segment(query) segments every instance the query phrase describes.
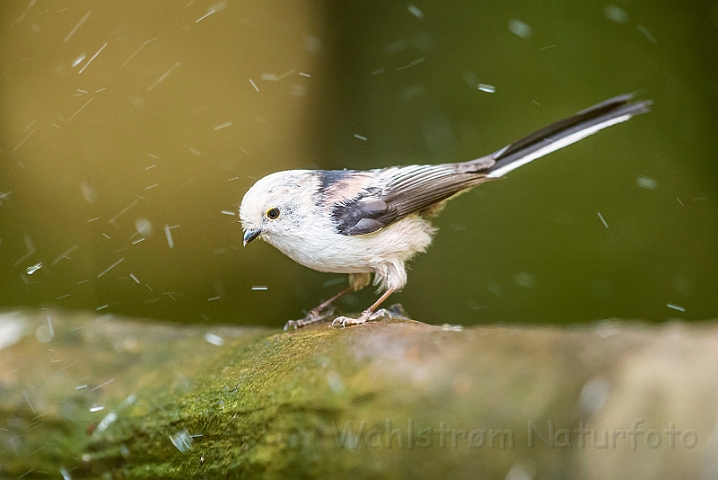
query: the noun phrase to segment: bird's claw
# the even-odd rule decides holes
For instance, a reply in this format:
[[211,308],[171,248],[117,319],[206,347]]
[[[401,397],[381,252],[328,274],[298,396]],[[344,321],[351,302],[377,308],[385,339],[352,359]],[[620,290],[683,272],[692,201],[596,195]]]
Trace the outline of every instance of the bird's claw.
[[321,321],[326,320],[333,315],[333,309],[322,311],[317,311],[313,310],[308,313],[304,318],[297,320],[288,320],[284,327],[284,331],[288,331],[291,327],[295,330],[311,324],[317,322]]
[[378,310],[369,316],[368,320],[373,321],[378,320],[384,317],[391,318],[393,318],[395,315],[389,310],[383,308]]
[[295,330],[302,327],[304,325],[302,320],[290,320],[285,323],[283,329],[286,333],[290,328],[294,328]]
[[340,316],[336,318],[332,321],[331,327],[338,327],[343,328],[349,325],[356,325],[364,323],[368,320],[362,316],[358,318],[353,318],[344,316]]
[[384,317],[392,317],[391,313],[385,309],[381,309],[375,312],[364,311],[358,318],[354,318],[343,316],[339,316],[332,321],[331,327],[339,327],[343,328],[347,326],[364,324],[368,321],[374,321]]

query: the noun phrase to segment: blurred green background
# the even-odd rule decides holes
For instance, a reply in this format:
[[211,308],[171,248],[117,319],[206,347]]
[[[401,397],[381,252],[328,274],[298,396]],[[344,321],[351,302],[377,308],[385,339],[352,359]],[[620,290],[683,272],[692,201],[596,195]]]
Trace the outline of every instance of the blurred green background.
[[[64,2],[4,1],[0,26],[0,307],[9,310],[24,306],[114,313],[184,322],[282,325],[344,287],[344,276],[314,272],[295,264],[265,243],[243,247],[236,211],[242,196],[255,180],[276,170],[294,168],[372,168],[396,164],[458,162],[486,154],[539,127],[615,95],[632,91],[655,101],[652,112],[598,134],[453,200],[435,223],[441,229],[429,251],[412,262],[407,288],[388,302],[401,302],[412,317],[428,323],[576,323],[611,317],[690,320],[716,317],[718,284],[718,157],[718,6],[716,2],[567,1],[317,2],[307,1]],[[368,288],[339,304],[345,312],[361,311],[376,295]]]

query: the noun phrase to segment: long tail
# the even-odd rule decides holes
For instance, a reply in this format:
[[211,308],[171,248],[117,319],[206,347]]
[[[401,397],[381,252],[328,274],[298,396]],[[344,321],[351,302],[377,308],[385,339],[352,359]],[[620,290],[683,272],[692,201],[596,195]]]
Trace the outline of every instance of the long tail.
[[497,162],[489,168],[486,176],[490,178],[500,177],[515,169],[547,154],[576,142],[602,129],[627,120],[633,116],[649,111],[652,100],[632,102],[634,94],[625,94],[613,98],[596,105],[567,118],[557,121],[530,134],[518,140],[489,156]]

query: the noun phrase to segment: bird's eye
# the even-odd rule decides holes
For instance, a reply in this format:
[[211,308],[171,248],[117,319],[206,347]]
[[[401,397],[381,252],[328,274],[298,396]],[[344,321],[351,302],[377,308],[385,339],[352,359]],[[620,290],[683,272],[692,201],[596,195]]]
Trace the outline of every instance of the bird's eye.
[[268,218],[273,220],[278,218],[280,215],[280,211],[278,208],[274,207],[267,210],[266,215]]

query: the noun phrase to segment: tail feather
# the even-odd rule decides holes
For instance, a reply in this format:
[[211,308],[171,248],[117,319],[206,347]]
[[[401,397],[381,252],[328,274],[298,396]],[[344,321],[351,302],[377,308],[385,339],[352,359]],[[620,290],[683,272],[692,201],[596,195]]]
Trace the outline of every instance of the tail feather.
[[624,94],[608,100],[544,127],[518,140],[489,156],[495,160],[494,164],[486,170],[488,178],[500,177],[513,170],[535,159],[576,142],[606,127],[628,120],[633,116],[649,111],[652,100],[632,102],[634,94]]

